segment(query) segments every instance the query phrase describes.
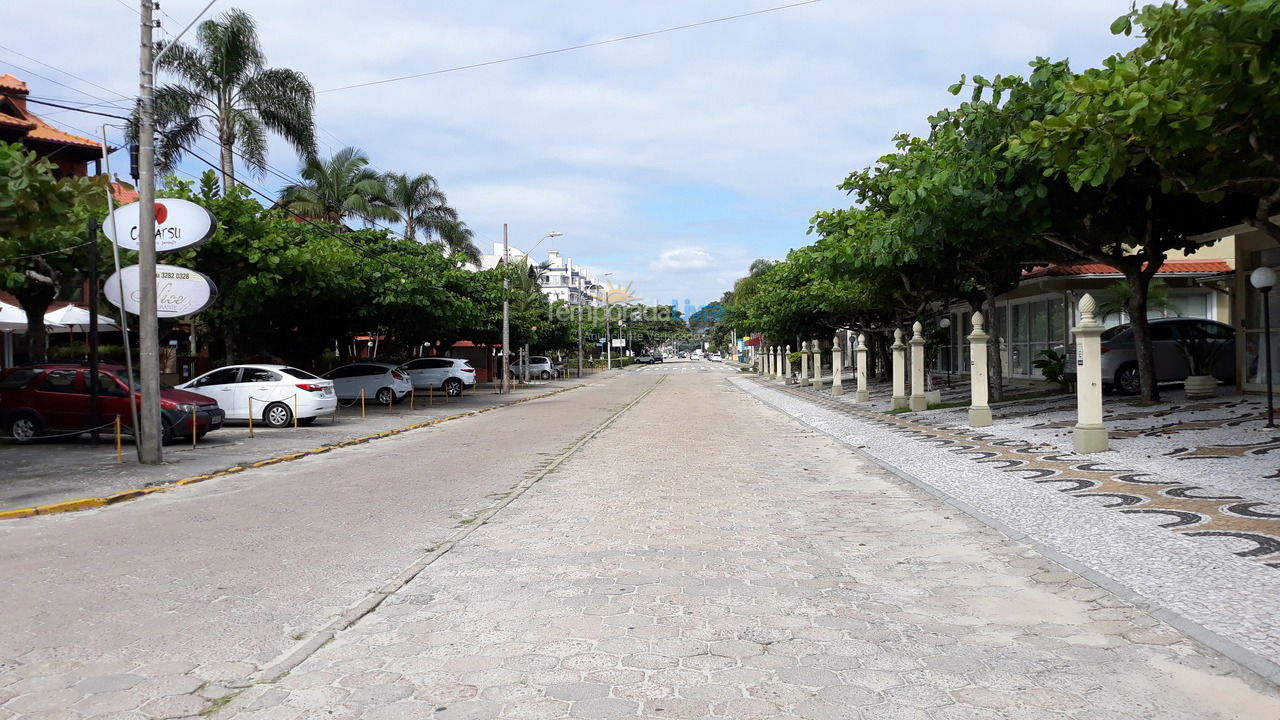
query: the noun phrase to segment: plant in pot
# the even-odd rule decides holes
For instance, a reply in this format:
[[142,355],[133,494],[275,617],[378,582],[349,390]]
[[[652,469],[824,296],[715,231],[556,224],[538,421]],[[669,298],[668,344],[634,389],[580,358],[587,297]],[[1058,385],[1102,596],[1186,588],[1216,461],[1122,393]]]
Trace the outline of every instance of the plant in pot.
[[1187,399],[1198,399],[1211,398],[1217,395],[1218,380],[1212,374],[1217,355],[1228,343],[1213,339],[1198,326],[1190,326],[1183,329],[1184,336],[1175,342],[1185,357],[1188,365],[1188,376],[1184,382],[1185,395]]
[[790,383],[794,382],[797,375],[801,368],[801,362],[802,352],[793,352],[788,355],[788,366],[789,372],[787,376],[787,382]]

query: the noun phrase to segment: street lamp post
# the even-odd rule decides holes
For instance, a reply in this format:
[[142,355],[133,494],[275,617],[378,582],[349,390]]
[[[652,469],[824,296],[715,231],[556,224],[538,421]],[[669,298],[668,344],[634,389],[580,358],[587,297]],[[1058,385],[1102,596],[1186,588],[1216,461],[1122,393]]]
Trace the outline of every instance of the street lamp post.
[[1267,420],[1266,427],[1274,429],[1273,390],[1273,371],[1272,358],[1271,327],[1269,309],[1269,293],[1276,284],[1276,272],[1269,267],[1264,266],[1256,269],[1250,274],[1250,284],[1261,292],[1264,323],[1264,334],[1267,389],[1266,393],[1267,409]]
[[951,325],[951,321],[949,317],[943,317],[939,322],[939,327],[945,330],[948,330],[946,344],[944,345],[945,351],[946,377],[947,387],[951,389],[951,365],[952,361],[951,354],[951,337],[949,331]]
[[[606,359],[607,357],[606,369],[611,369],[612,353],[611,354],[612,342],[610,327],[610,312],[611,296],[606,287],[605,296],[605,305],[606,311],[605,316],[606,338]],[[613,275],[612,271],[601,275],[600,277],[607,277]]]
[[[501,365],[503,394],[510,394],[510,358],[509,354],[510,338],[509,278],[504,272],[503,286],[504,290],[503,301],[502,341],[502,360]],[[510,265],[510,251],[508,239],[508,225],[504,222],[503,229],[503,255],[499,262],[505,265]],[[531,252],[547,238],[562,236],[560,232],[552,231],[540,239],[524,256],[526,260]]]

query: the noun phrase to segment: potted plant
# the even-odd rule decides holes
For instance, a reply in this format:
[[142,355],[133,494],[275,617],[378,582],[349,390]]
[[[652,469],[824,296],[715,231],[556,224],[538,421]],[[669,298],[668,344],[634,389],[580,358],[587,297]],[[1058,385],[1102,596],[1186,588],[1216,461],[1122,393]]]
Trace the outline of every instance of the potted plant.
[[1175,342],[1184,355],[1188,364],[1188,376],[1184,382],[1185,398],[1190,399],[1202,399],[1216,397],[1218,381],[1212,374],[1217,355],[1227,343],[1210,338],[1204,331],[1195,326],[1188,326],[1183,329],[1184,336]]

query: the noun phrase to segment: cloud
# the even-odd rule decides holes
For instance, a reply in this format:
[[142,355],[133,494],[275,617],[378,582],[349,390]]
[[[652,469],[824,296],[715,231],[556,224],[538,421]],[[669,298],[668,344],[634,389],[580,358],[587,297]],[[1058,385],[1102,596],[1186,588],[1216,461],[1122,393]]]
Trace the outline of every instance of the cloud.
[[703,270],[713,267],[713,259],[711,254],[696,248],[678,248],[663,252],[657,259],[650,263],[649,268],[656,272],[673,272],[678,273]]

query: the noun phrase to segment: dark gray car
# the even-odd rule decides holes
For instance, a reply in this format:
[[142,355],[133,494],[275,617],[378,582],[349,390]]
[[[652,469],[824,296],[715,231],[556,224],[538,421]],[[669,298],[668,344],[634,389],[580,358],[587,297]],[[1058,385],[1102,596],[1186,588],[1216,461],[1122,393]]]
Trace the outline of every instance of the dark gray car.
[[[1194,318],[1164,318],[1149,320],[1157,378],[1158,383],[1180,382],[1186,379],[1189,373],[1187,358],[1178,344],[1179,340],[1201,337],[1221,345],[1214,359],[1213,376],[1231,386],[1235,383],[1235,330],[1230,326],[1216,321]],[[1102,336],[1102,378],[1104,389],[1126,394],[1137,394],[1142,389],[1133,332],[1129,323],[1107,329]],[[1075,362],[1073,356],[1068,365],[1068,379],[1074,379]]]

